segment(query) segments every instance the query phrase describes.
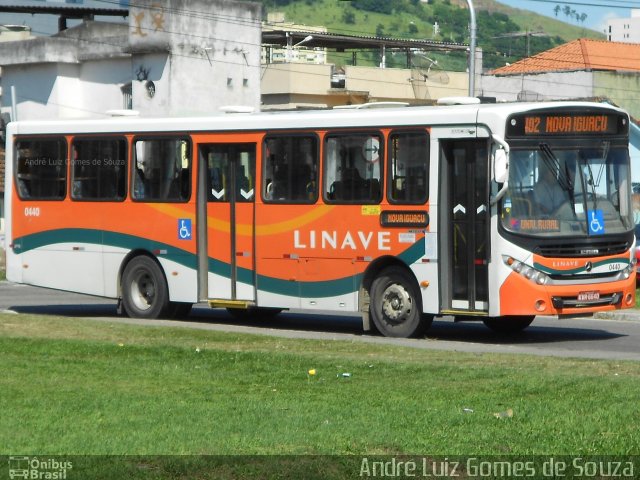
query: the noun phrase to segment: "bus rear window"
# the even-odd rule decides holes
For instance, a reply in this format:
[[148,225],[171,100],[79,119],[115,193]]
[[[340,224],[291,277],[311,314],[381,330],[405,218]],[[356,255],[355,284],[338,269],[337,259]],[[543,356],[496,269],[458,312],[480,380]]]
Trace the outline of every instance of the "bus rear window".
[[66,141],[62,138],[49,138],[45,139],[18,140],[15,146],[16,156],[16,184],[19,197],[24,200],[60,200],[65,198],[67,173],[66,172]]

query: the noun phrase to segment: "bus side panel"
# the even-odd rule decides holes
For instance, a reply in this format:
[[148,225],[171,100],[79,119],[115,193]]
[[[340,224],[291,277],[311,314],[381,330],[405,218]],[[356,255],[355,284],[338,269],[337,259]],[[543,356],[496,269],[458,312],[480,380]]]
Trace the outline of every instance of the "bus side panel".
[[101,245],[74,242],[72,243],[60,243],[48,248],[38,248],[27,251],[23,255],[23,282],[29,284],[50,288],[100,296],[104,296],[104,283],[102,279],[102,258]]
[[[128,201],[109,204],[102,213],[103,222],[104,270],[105,295],[114,298],[118,296],[119,275],[123,268],[123,262],[133,252],[150,255],[158,260],[164,272],[168,287],[171,301],[197,303],[197,271],[195,231],[195,200],[188,203],[145,203]],[[180,227],[185,224],[184,220],[190,220],[192,227],[188,235],[180,235]]]
[[[282,300],[300,294],[300,307],[306,309],[328,309],[354,312],[358,310],[358,295],[364,273],[373,261],[381,257],[394,257],[407,265],[421,264],[425,249],[424,234],[422,230],[402,227],[380,227],[380,212],[385,209],[398,210],[398,208],[355,205],[326,205],[318,203],[314,205],[257,205],[258,224],[256,230],[258,261],[258,275],[259,305],[283,307]],[[429,267],[417,267],[416,273],[429,275]],[[416,206],[402,209],[424,211],[424,207]],[[294,297],[286,305],[295,305]],[[433,300],[430,295],[427,300],[431,304]]]
[[20,267],[22,271],[21,281],[28,284],[95,295],[104,295],[102,278],[102,248],[99,232],[88,228],[75,228],[79,219],[91,218],[93,212],[73,209],[69,200],[57,201],[21,201],[14,192],[12,211],[14,250],[21,253]]

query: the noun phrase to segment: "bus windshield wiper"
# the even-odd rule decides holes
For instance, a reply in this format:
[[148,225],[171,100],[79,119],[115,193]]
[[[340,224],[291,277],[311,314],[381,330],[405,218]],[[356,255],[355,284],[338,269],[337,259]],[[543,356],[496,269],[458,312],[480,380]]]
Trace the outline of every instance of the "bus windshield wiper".
[[590,188],[590,192],[593,198],[593,210],[597,209],[597,203],[596,184],[589,160],[584,160],[586,166],[588,171],[588,178],[586,182],[587,186]]
[[543,159],[547,167],[553,171],[558,172],[558,176],[557,180],[562,189],[571,193],[573,192],[573,185],[567,173],[562,170],[560,162],[551,148],[547,143],[539,143],[539,149],[544,155]]

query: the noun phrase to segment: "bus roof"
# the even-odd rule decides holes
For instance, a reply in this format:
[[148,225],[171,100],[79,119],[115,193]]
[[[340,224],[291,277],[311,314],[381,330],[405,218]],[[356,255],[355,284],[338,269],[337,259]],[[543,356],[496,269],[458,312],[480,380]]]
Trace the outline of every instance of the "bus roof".
[[422,125],[454,125],[484,123],[498,118],[503,120],[511,114],[535,110],[553,108],[581,108],[621,110],[607,104],[587,102],[540,102],[536,103],[511,103],[445,106],[428,106],[373,109],[346,109],[220,114],[208,116],[180,117],[132,117],[120,116],[102,119],[42,120],[35,120],[12,122],[8,124],[8,134],[17,135],[41,134],[45,133],[54,134],[129,133],[175,132],[248,131],[345,128],[390,127]]

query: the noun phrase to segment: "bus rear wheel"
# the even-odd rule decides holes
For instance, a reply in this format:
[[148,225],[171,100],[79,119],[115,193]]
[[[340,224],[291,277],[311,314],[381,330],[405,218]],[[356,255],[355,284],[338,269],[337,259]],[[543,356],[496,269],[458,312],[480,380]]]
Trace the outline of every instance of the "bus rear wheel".
[[535,316],[507,316],[503,317],[489,318],[482,321],[489,328],[495,332],[500,333],[517,333],[522,331],[528,327],[534,320]]
[[132,259],[125,267],[122,277],[122,301],[124,309],[128,316],[136,318],[159,318],[165,315],[169,306],[168,287],[163,273],[159,265],[152,258],[145,256],[139,256]]
[[406,270],[395,266],[385,268],[372,283],[370,294],[371,299],[370,308],[371,317],[376,328],[382,335],[389,337],[401,337],[405,338],[419,335],[430,325],[432,318],[422,315],[421,308],[421,303],[418,286],[413,278]]

